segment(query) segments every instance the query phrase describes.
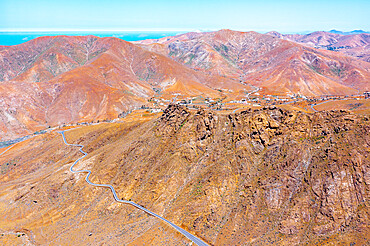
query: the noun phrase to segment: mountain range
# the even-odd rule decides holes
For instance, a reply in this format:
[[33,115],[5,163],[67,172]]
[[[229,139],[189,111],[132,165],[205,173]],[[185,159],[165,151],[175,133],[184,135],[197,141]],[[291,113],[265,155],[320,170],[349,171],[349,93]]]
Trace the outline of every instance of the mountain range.
[[0,46],[0,245],[194,245],[202,241],[209,245],[366,245],[370,240],[369,192],[370,176],[369,154],[370,146],[370,100],[358,95],[370,90],[370,63],[368,59],[368,34],[341,35],[328,32],[317,32],[306,35],[285,35],[274,32],[267,34],[222,30],[214,32],[194,32],[168,37],[131,42],[109,37],[81,36],[45,36],[14,46]]
[[24,134],[30,129],[43,128],[50,125],[59,125],[64,123],[108,119],[114,119],[122,112],[137,108],[146,103],[147,99],[158,93],[163,97],[178,93],[189,96],[201,95],[214,98],[220,97],[219,87],[236,90],[250,90],[250,86],[241,84],[229,78],[209,75],[189,68],[165,56],[144,49],[131,43],[115,38],[99,38],[91,36],[81,37],[72,37],[59,36],[55,37],[42,37],[20,45],[7,47],[0,51],[0,125],[2,139],[15,133]]
[[358,34],[369,33],[368,31],[364,31],[359,29],[360,30],[356,30],[345,32],[333,29],[328,32],[332,33],[346,35],[351,35]]
[[303,45],[262,34],[254,32],[240,32],[228,30],[222,30],[217,32],[203,33],[189,33],[173,37],[156,40],[147,40],[134,42],[152,51],[166,55],[177,61],[185,64],[194,69],[206,72],[215,75],[222,75],[233,78],[245,83],[260,87],[265,94],[296,94],[308,96],[316,96],[326,94],[352,94],[369,89],[369,63],[360,61],[337,52],[320,50]]
[[328,50],[336,51],[363,61],[370,62],[370,33],[359,33],[352,35],[344,34],[336,32],[324,32],[320,31],[304,35],[296,34],[281,34],[277,32],[270,32],[266,34],[283,39],[296,42],[304,45],[309,47],[313,47],[321,49]]
[[[342,36],[342,43],[329,42],[331,36],[336,34],[325,33],[325,38],[316,37],[319,33],[303,36],[286,36],[275,33],[264,34],[226,30],[213,32],[199,33],[189,33],[153,40],[147,40],[130,43],[116,38],[100,38],[93,36],[49,36],[41,37],[19,45],[0,47],[0,125],[1,139],[8,139],[51,126],[74,122],[85,122],[94,120],[115,119],[120,113],[129,111],[146,104],[151,97],[156,96],[169,100],[178,94],[184,97],[202,96],[212,98],[233,97],[260,88],[260,94],[291,96],[349,95],[369,91],[370,71],[370,64],[364,57],[368,56],[368,34]],[[334,51],[311,47],[311,41],[321,45],[340,45],[344,42],[353,46],[349,51],[358,49],[366,53],[362,58]]]

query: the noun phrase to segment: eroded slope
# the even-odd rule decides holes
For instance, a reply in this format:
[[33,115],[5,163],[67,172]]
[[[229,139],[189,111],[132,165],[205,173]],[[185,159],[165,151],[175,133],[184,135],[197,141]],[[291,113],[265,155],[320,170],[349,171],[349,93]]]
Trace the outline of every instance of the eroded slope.
[[[77,129],[66,133],[68,142],[83,144],[88,155],[75,169],[90,168],[93,174],[90,178],[93,182],[112,184],[121,198],[130,199],[159,214],[213,245],[238,245],[248,243],[255,245],[265,245],[269,243],[281,245],[303,244],[364,243],[369,240],[369,120],[368,116],[358,116],[345,111],[334,111],[311,114],[274,108],[244,111],[236,114],[219,114],[205,110],[192,111],[180,106],[171,105],[161,117],[144,123],[104,124]],[[27,231],[36,243],[73,241],[82,245],[91,242],[135,245],[145,241],[162,245],[188,243],[183,237],[155,220],[129,207],[115,203],[112,198],[110,192],[91,187],[84,181],[84,175],[72,175],[67,169],[80,155],[76,149],[63,145],[60,135],[54,134],[22,147],[18,152],[11,152],[0,159],[3,163],[11,161],[17,164],[1,175],[1,216],[5,219],[1,226],[2,231]],[[41,151],[37,161],[31,157]]]

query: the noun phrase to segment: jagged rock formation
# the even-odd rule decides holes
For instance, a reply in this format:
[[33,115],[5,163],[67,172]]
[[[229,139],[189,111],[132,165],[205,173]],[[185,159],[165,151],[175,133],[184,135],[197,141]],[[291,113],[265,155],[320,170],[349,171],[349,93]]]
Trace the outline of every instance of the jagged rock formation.
[[[199,218],[194,218],[195,223],[191,226],[197,227],[207,234],[216,233],[212,227],[212,222],[219,222],[225,231],[212,243],[241,244],[247,238],[255,243],[265,244],[268,242],[281,243],[286,239],[296,244],[319,241],[325,237],[345,233],[361,233],[364,239],[368,224],[369,171],[368,148],[369,138],[368,117],[360,118],[345,111],[335,111],[309,115],[299,112],[289,112],[276,108],[266,108],[262,110],[244,111],[238,114],[221,117],[201,111],[184,119],[185,112],[178,114],[175,106],[172,112],[165,112],[162,120],[164,129],[174,129],[170,135],[181,136],[181,143],[194,143],[193,148],[202,153],[202,162],[197,179],[202,189],[194,191],[198,199],[207,204],[217,203],[217,210],[211,209]],[[225,229],[232,229],[231,235]],[[161,128],[159,132],[169,132]],[[190,163],[196,163],[194,158]],[[179,123],[182,129],[178,130]]]
[[[346,111],[332,111],[309,114],[272,107],[255,110],[247,110],[232,115],[203,110],[192,110],[176,105],[170,105],[159,118],[143,123],[105,124],[78,129],[65,133],[70,142],[84,144],[88,155],[76,168],[90,168],[93,174],[89,179],[113,185],[121,198],[130,199],[170,220],[213,245],[269,244],[282,245],[318,244],[322,245],[343,244],[363,244],[369,240],[369,186],[370,182],[369,143],[369,117],[356,115]],[[35,243],[57,242],[61,244],[67,240],[78,242],[110,243],[132,245],[153,241],[156,245],[180,244],[188,241],[163,225],[156,225],[155,220],[124,206],[115,204],[106,192],[87,186],[82,175],[73,175],[68,172],[69,165],[80,156],[77,151],[62,145],[61,136],[51,134],[43,140],[41,135],[28,147],[24,145],[7,158],[17,163],[17,167],[11,167],[0,178],[0,209],[0,216],[5,219],[0,223],[0,228],[10,231],[20,227],[31,235]],[[37,215],[27,208],[27,203],[37,199]],[[60,233],[59,229],[67,224],[70,228],[67,233]],[[17,177],[28,181],[17,186]],[[37,160],[32,159],[38,152],[43,153]],[[39,167],[50,161],[54,165]],[[38,223],[40,215],[44,223]],[[122,221],[126,221],[122,229]]]

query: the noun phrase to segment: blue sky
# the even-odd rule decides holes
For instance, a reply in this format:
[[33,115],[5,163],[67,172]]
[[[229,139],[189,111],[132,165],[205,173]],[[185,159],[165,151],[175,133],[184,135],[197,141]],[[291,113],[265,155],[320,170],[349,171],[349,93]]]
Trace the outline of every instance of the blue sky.
[[0,30],[43,30],[47,31],[54,30],[139,30],[184,31],[229,29],[245,31],[251,30],[265,32],[273,30],[286,33],[336,29],[347,31],[355,29],[361,29],[370,31],[370,0],[303,1],[299,0],[272,1],[226,0],[188,0],[184,1],[168,0],[158,0],[154,1],[144,0],[104,0],[100,1],[94,0],[0,0]]

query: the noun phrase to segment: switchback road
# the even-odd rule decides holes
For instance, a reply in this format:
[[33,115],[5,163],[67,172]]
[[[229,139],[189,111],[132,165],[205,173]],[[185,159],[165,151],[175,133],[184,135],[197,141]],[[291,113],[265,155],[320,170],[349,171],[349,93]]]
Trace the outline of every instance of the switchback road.
[[89,179],[90,174],[91,176],[91,171],[89,170],[73,170],[73,167],[82,159],[88,154],[82,150],[84,147],[83,145],[73,144],[68,143],[65,136],[64,131],[63,131],[58,132],[62,135],[64,143],[67,145],[71,146],[80,147],[79,151],[83,154],[83,156],[77,159],[70,168],[70,171],[74,173],[88,173],[85,179],[89,184],[98,187],[103,187],[108,188],[112,191],[114,199],[118,202],[131,205],[161,220],[166,223],[186,237],[196,244],[200,246],[208,246],[208,244],[203,241],[185,230],[162,217],[135,203],[131,201],[123,200],[119,199],[115,190],[112,185],[102,184],[98,184],[92,183]]

